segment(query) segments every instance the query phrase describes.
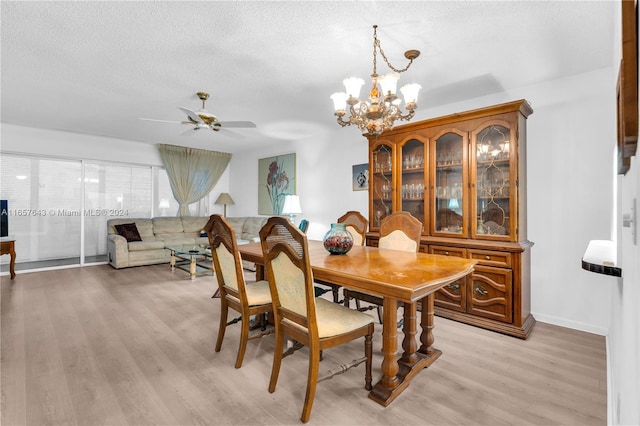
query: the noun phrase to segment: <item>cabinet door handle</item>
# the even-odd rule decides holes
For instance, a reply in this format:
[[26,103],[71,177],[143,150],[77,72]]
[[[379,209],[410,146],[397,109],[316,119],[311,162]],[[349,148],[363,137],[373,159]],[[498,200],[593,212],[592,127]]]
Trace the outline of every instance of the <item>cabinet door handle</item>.
[[447,287],[452,290],[458,292],[460,291],[460,283],[456,283],[458,282],[450,284]]
[[485,258],[487,260],[491,260],[491,257],[488,255],[486,255]]
[[475,290],[474,290],[477,296],[484,296],[488,295],[488,292],[482,285],[478,284],[475,286]]
[[448,256],[449,256],[449,252],[447,251],[445,251],[445,255]]

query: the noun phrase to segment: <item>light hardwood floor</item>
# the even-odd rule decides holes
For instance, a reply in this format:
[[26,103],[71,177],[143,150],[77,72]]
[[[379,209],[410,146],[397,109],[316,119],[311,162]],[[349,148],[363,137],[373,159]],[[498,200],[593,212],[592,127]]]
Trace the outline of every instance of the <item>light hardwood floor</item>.
[[[284,360],[276,393],[267,393],[273,348],[273,335],[249,342],[242,369],[233,369],[238,343],[239,325],[229,327],[220,353],[213,352],[219,319],[219,300],[210,298],[216,287],[214,277],[200,277],[192,282],[182,270],[171,273],[168,264],[116,270],[107,265],[20,274],[12,281],[4,275],[1,279],[1,425],[193,425],[257,425],[298,424],[306,385],[307,353],[305,348]],[[364,365],[319,384],[309,424],[344,425],[396,425],[401,424],[450,425],[606,425],[606,361],[604,337],[541,323],[537,323],[530,338],[525,341],[436,317],[435,346],[444,351],[441,358],[414,379],[401,397],[385,408],[368,399],[364,387]],[[320,373],[361,356],[363,344],[355,342],[325,352]],[[380,377],[381,351],[381,330],[378,324],[374,341],[374,382]]]

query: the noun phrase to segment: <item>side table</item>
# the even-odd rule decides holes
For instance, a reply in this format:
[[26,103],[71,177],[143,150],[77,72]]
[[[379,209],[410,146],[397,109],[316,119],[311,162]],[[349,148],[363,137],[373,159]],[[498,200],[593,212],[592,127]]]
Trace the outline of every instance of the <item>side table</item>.
[[9,254],[11,258],[10,263],[10,273],[11,279],[15,279],[15,260],[16,256],[15,247],[15,239],[11,238],[4,237],[0,239],[0,255]]

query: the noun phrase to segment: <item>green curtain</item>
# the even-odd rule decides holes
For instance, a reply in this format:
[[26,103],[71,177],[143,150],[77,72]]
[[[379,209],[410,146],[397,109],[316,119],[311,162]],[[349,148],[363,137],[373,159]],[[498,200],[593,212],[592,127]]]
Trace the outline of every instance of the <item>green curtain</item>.
[[214,187],[230,162],[233,154],[164,144],[159,144],[158,149],[168,176],[174,197],[180,206],[176,216],[190,216],[188,205],[198,201],[207,195]]

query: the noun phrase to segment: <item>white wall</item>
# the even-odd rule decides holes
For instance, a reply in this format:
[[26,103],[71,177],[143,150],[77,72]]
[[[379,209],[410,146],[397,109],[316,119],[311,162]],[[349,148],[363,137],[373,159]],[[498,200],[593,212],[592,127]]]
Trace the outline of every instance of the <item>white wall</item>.
[[306,218],[310,223],[307,233],[311,239],[321,239],[332,223],[347,210],[356,210],[368,217],[368,191],[352,191],[352,165],[368,162],[368,141],[355,129],[340,129],[332,120],[330,109],[327,116],[326,130],[317,132],[314,136],[298,141],[283,141],[279,146],[270,146],[258,151],[249,151],[234,155],[231,166],[230,192],[237,204],[231,208],[229,216],[257,216],[258,206],[258,159],[296,152],[296,191],[300,198],[303,214],[295,220]]

